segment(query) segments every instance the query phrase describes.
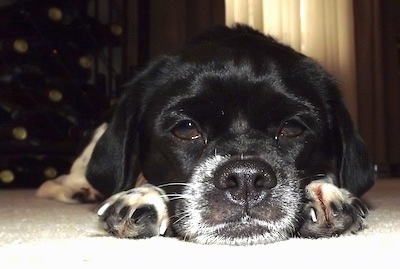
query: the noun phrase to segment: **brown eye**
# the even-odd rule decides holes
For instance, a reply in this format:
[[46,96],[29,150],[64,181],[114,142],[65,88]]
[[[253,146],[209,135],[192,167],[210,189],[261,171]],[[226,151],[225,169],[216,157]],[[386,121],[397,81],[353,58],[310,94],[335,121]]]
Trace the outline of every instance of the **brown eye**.
[[173,135],[180,139],[187,140],[193,140],[199,138],[201,135],[199,130],[196,124],[193,122],[189,120],[185,120],[176,125],[172,131]]
[[300,136],[304,131],[304,126],[298,122],[293,120],[288,120],[290,121],[285,122],[283,126],[280,131],[279,136],[280,137],[292,138]]

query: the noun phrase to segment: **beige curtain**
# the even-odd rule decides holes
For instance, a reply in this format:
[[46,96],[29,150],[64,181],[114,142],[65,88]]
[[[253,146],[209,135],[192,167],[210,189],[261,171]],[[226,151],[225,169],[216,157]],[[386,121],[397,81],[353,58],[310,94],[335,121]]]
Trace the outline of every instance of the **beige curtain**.
[[353,2],[349,0],[225,0],[226,12],[225,16],[227,26],[236,23],[244,23],[273,36],[297,50],[319,61],[340,83],[345,102],[352,116],[355,123],[357,123],[357,106],[356,83],[353,15]]

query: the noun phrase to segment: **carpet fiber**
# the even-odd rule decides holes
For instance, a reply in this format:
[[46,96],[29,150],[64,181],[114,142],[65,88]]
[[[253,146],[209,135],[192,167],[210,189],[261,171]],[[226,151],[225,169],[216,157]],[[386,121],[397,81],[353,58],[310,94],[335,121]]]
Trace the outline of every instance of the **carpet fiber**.
[[372,208],[367,220],[368,228],[359,234],[327,239],[292,239],[267,245],[242,247],[222,246],[207,246],[184,242],[170,238],[157,237],[149,239],[137,240],[118,239],[107,236],[98,227],[93,205],[67,204],[36,198],[34,190],[0,190],[0,268],[52,268],[78,266],[75,268],[93,268],[97,265],[104,269],[108,266],[127,268],[143,267],[154,268],[199,268],[199,266],[227,268],[243,268],[257,266],[264,269],[275,265],[284,268],[291,266],[298,268],[322,267],[327,268],[337,268],[342,264],[345,268],[366,266],[370,268],[374,265],[385,268],[400,268],[400,179],[379,179],[374,188],[363,197]]

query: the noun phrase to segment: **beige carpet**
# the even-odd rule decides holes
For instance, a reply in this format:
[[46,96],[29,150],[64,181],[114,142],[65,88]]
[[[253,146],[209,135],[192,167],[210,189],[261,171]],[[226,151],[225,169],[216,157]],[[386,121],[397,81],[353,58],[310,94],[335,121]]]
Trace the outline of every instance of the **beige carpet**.
[[241,268],[246,269],[250,267],[265,268],[287,268],[292,265],[298,268],[358,268],[376,266],[380,268],[400,268],[400,179],[379,179],[375,187],[364,198],[372,207],[368,220],[369,228],[359,234],[327,239],[293,239],[268,245],[241,247],[219,246],[207,246],[184,242],[169,238],[160,237],[142,240],[130,240],[111,238],[98,229],[93,205],[73,205],[39,199],[34,196],[34,190],[0,190],[0,268],[74,268],[92,268],[96,266],[116,268],[201,268]]

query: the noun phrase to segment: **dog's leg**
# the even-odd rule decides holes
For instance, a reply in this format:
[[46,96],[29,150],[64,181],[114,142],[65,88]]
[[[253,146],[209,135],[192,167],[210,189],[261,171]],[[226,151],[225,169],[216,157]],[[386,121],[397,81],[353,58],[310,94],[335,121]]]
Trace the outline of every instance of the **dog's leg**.
[[349,232],[355,233],[365,228],[365,224],[364,219],[368,212],[367,206],[358,198],[353,195],[345,189],[339,188],[334,185],[323,180],[316,180],[307,185],[305,191],[308,202],[305,206],[303,213],[303,223],[299,230],[300,236],[313,238],[337,236],[344,233]]
[[167,206],[168,198],[163,190],[150,184],[144,184],[144,185],[122,192],[115,194],[105,201],[99,208],[97,213],[105,229],[112,235],[122,238],[145,238],[160,235],[164,235],[169,225],[169,219]]
[[99,202],[103,197],[97,190],[92,187],[85,176],[87,167],[96,144],[107,128],[107,124],[103,122],[94,132],[90,142],[85,148],[81,154],[76,158],[71,167],[69,174],[61,175],[57,178],[53,180],[49,180],[43,183],[38,189],[36,193],[37,197],[52,199],[68,203],[78,203],[82,202],[89,203]]

